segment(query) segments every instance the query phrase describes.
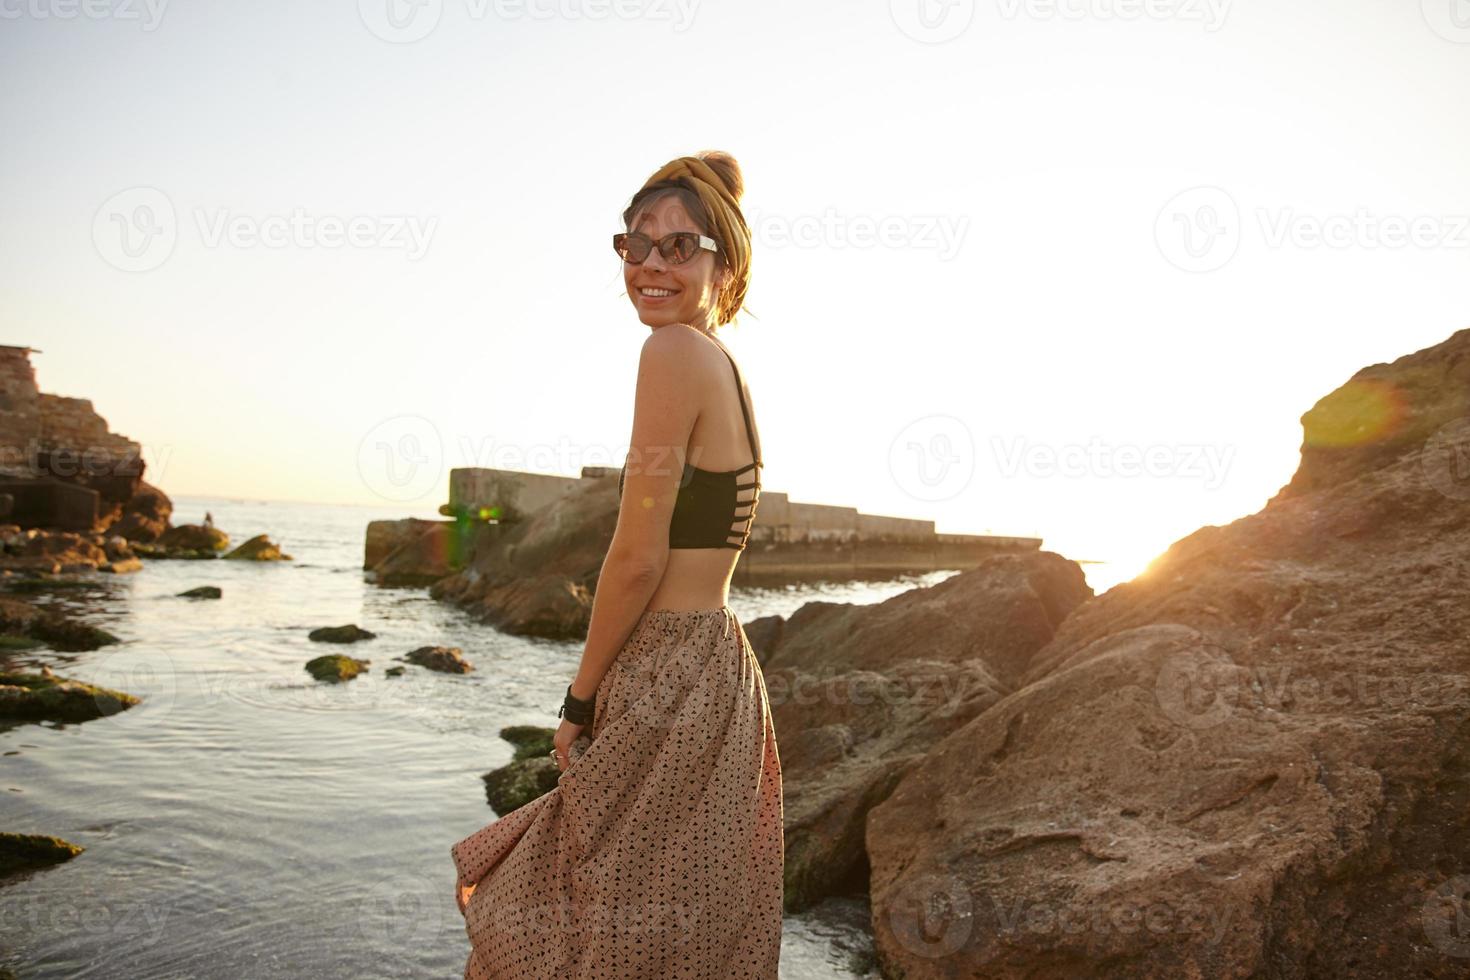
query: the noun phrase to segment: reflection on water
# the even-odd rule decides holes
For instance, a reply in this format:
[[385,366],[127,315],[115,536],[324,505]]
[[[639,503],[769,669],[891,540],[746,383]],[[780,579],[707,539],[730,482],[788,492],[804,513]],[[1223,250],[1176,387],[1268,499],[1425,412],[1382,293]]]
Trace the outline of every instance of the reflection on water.
[[[513,749],[496,732],[510,724],[552,725],[581,644],[506,636],[428,598],[422,590],[384,590],[365,584],[360,570],[365,526],[370,518],[437,517],[433,512],[181,498],[175,523],[198,523],[207,507],[235,543],[266,532],[296,559],[292,563],[150,562],[143,573],[110,579],[85,596],[55,593],[40,600],[77,609],[125,642],[81,654],[20,653],[11,665],[49,664],[60,672],[141,695],[144,703],[118,715],[66,727],[27,725],[0,732],[0,830],[57,835],[89,849],[72,862],[13,881],[0,890],[0,960],[26,978],[459,977],[469,948],[452,894],[450,845],[492,820],[479,775],[510,760]],[[849,899],[786,920],[782,978],[868,977],[867,908]],[[869,603],[946,576],[938,573],[899,582],[735,591],[729,604],[743,622],[768,613],[788,614],[812,598]],[[372,672],[344,685],[316,684],[302,669],[308,658],[338,649],[306,640],[310,628],[351,622],[379,634],[349,651],[372,662]],[[411,668],[398,680],[383,677],[393,658],[430,643],[459,646],[477,670],[463,678]],[[223,600],[190,601],[175,594],[206,583],[222,587]]]

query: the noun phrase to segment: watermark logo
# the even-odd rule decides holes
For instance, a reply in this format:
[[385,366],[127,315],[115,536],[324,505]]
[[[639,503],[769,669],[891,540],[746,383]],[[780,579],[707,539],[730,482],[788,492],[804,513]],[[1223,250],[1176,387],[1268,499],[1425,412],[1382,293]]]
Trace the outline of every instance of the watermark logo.
[[[1254,210],[1255,224],[1262,244],[1268,248],[1393,250],[1408,247],[1423,249],[1470,249],[1470,215],[1412,215],[1376,213],[1362,206],[1348,212],[1329,214],[1305,213],[1287,205],[1271,208],[1259,207]],[[1197,187],[1175,196],[1160,212],[1155,222],[1155,238],[1161,253],[1173,266],[1189,272],[1212,272],[1226,265],[1235,257],[1248,225],[1232,195],[1218,187]]]
[[1173,21],[1202,24],[1206,32],[1213,33],[1223,28],[1233,0],[998,0],[998,6],[1003,19],[1015,20],[1023,16],[1031,20],[1102,21]]
[[1275,209],[1258,209],[1258,219],[1265,243],[1273,249],[1289,245],[1302,249],[1320,247],[1336,248],[1395,249],[1411,246],[1418,248],[1470,248],[1470,216],[1396,215],[1376,215],[1364,208],[1358,208],[1352,214],[1322,215],[1300,214],[1291,207]]
[[169,0],[0,0],[0,20],[16,20],[24,18],[68,21],[80,18],[94,20],[137,21],[144,32],[153,32],[160,24]]
[[259,248],[341,248],[399,250],[405,252],[409,261],[417,261],[426,254],[438,221],[436,217],[423,218],[415,215],[315,215],[298,206],[288,214],[259,216],[233,213],[227,209],[196,209],[195,218],[203,245],[211,249],[226,245],[240,249]]
[[898,432],[890,444],[888,460],[890,474],[900,489],[915,499],[931,502],[953,499],[969,485],[975,470],[976,453],[972,433],[960,419],[946,415],[931,415],[913,421]]
[[1427,482],[1446,498],[1462,501],[1470,500],[1470,418],[1459,418],[1441,427],[1427,441],[1421,456],[1421,463]]
[[442,938],[450,921],[452,906],[446,907],[452,885],[429,875],[404,871],[370,882],[359,901],[358,914],[353,916],[360,934],[376,946],[385,940],[393,948],[410,948],[435,943]]
[[412,43],[423,39],[433,32],[438,25],[443,11],[443,0],[358,0],[359,15],[363,23],[372,34],[389,43]]
[[437,428],[430,420],[418,415],[400,415],[383,420],[366,433],[358,448],[358,472],[365,486],[384,499],[400,503],[422,499],[438,489],[444,466],[443,441]]
[[116,651],[105,652],[93,662],[92,678],[88,683],[140,698],[140,703],[120,710],[112,697],[100,694],[94,697],[101,715],[97,722],[124,728],[155,726],[165,723],[179,700],[182,682],[179,668],[169,655],[156,649],[127,647]]
[[1159,212],[1155,225],[1155,239],[1161,254],[1173,265],[1187,272],[1209,272],[1221,268],[1234,257],[1241,241],[1241,221],[1239,208],[1232,196],[1220,187],[1202,186],[1184,191],[1174,197]]
[[925,874],[911,878],[906,878],[888,899],[888,924],[897,942],[910,952],[926,958],[937,958],[949,955],[961,948],[972,934],[974,918],[971,895],[958,878],[949,874]]
[[154,187],[134,187],[119,192],[103,203],[94,216],[92,234],[95,247],[105,261],[124,272],[143,272],[157,268],[171,256],[177,243],[178,225],[175,209],[168,195]]
[[952,40],[967,30],[974,18],[976,6],[975,0],[890,0],[890,14],[894,23],[903,34],[916,41],[928,44],[937,44]]
[[1045,444],[1027,444],[1023,437],[1017,437],[1008,448],[999,437],[993,437],[992,446],[1001,475],[1012,477],[1023,471],[1031,477],[1110,477],[1201,478],[1206,489],[1214,490],[1223,484],[1235,447],[1203,444],[1110,445],[1093,436],[1087,445],[1069,444],[1058,447]]
[[1204,658],[1200,652],[1181,651],[1168,656],[1164,661],[1156,677],[1155,695],[1161,710],[1171,721],[1188,728],[1201,730],[1215,727],[1227,720],[1234,711],[1238,684],[1233,677],[1234,665]]
[[[674,32],[681,33],[692,25],[699,0],[465,0],[464,16],[477,23],[491,17],[500,22],[524,20],[603,21],[609,19],[671,22]],[[359,0],[359,17],[372,34],[389,43],[411,43],[424,39],[438,27],[443,13],[443,0]]]
[[1426,898],[1421,909],[1421,920],[1425,934],[1442,953],[1451,957],[1470,958],[1470,875],[1460,875],[1441,883]]
[[[209,249],[228,247],[239,249],[266,248],[396,250],[404,252],[410,262],[425,256],[438,225],[438,217],[392,214],[360,214],[354,215],[314,214],[299,206],[286,213],[258,215],[236,213],[226,208],[193,208],[191,213],[200,244]],[[93,222],[93,239],[99,255],[113,267],[128,272],[143,272],[158,268],[172,256],[180,234],[180,217],[168,195],[156,188],[139,186],[115,194],[98,209]]]
[[958,254],[969,226],[969,217],[964,215],[845,215],[829,207],[820,215],[777,215],[752,211],[746,216],[753,238],[763,247],[831,248],[835,249],[880,247],[892,249],[933,250],[942,261],[948,261]]
[[1421,0],[1421,9],[1426,22],[1437,35],[1451,42],[1461,44],[1470,44],[1470,0]]

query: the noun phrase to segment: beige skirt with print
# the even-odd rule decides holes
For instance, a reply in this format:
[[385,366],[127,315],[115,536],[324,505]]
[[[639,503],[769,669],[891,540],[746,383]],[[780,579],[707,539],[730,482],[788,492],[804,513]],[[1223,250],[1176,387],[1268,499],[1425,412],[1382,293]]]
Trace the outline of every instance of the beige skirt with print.
[[784,848],[781,768],[764,678],[743,629],[728,605],[715,610],[645,610],[598,689],[590,743],[561,776],[557,787],[452,846],[471,950],[465,980],[526,980],[566,976],[578,980],[647,980],[657,978],[777,980],[781,940]]

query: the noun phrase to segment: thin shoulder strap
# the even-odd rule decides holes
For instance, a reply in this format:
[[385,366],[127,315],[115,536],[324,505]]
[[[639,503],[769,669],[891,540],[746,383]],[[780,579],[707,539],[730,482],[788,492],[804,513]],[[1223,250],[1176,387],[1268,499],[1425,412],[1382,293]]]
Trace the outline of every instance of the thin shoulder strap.
[[731,364],[734,371],[737,389],[746,429],[747,436],[755,466],[762,466],[755,444],[750,416],[743,392],[743,387],[738,366],[729,352],[722,344],[716,342],[720,349],[725,353]]

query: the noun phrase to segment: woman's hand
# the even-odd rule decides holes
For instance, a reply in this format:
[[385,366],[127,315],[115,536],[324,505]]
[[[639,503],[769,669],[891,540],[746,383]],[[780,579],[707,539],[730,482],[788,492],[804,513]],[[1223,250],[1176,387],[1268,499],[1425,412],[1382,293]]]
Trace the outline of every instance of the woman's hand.
[[586,726],[582,724],[575,724],[563,718],[554,736],[553,741],[557,767],[564,772],[569,766],[569,747],[581,734]]

